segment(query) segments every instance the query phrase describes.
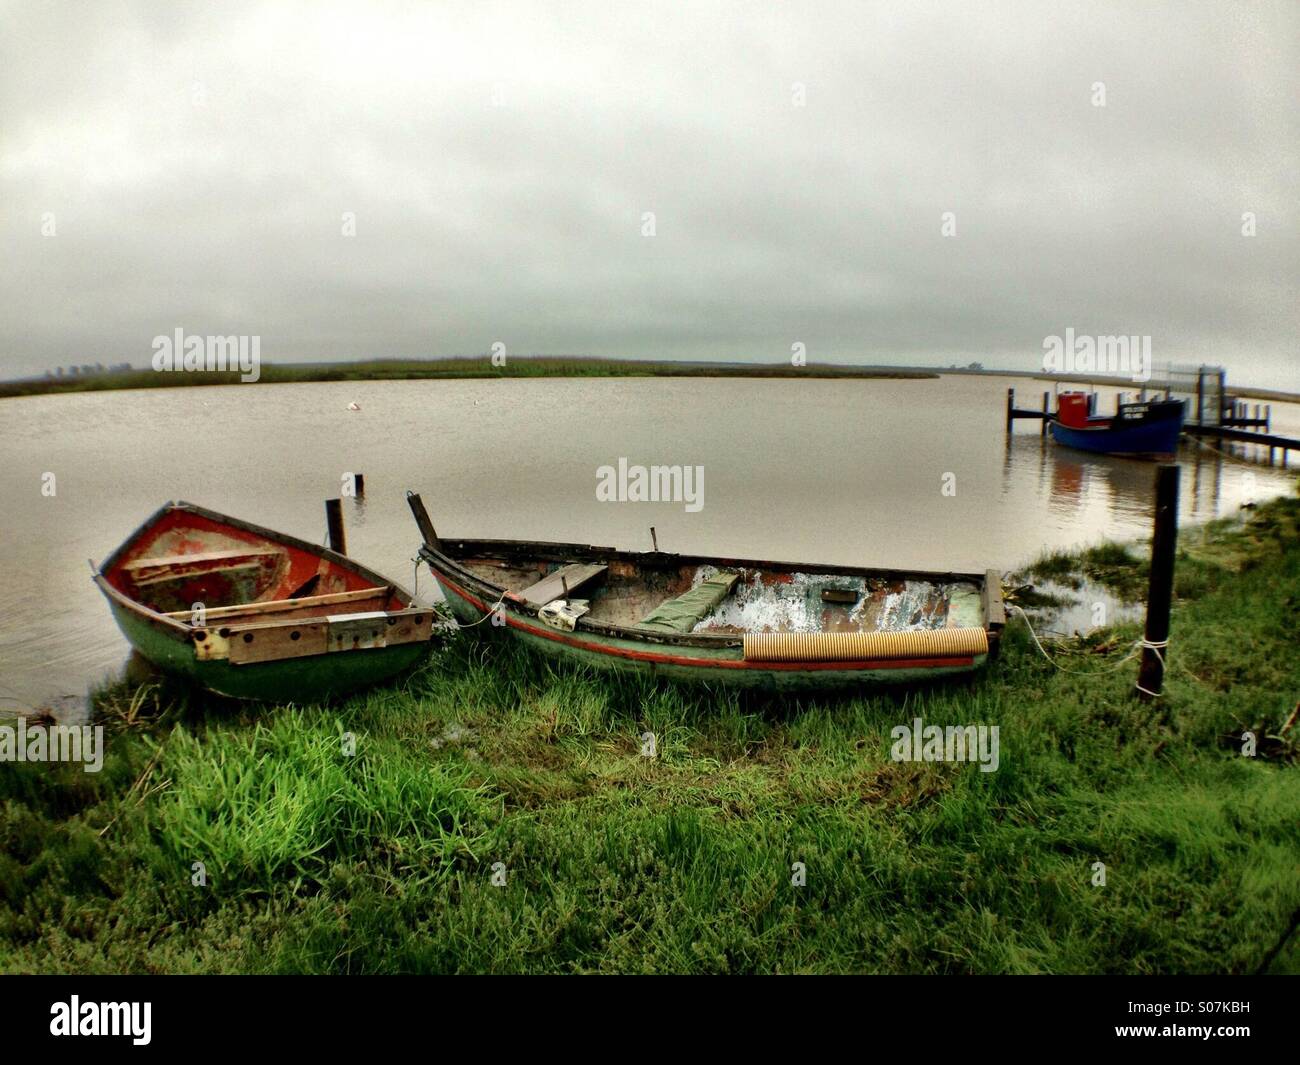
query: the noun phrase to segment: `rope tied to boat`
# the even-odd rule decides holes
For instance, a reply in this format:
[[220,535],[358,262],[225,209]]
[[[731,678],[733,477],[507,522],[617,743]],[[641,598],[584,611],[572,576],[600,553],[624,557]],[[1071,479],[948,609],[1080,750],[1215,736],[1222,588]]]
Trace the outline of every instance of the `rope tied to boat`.
[[[1135,640],[1129,653],[1111,669],[1080,671],[1066,669],[1054,661],[1039,641],[1025,612],[1017,604],[1008,604],[1010,609],[1020,613],[1038,648],[1051,663],[1063,672],[1083,676],[1102,675],[1115,672],[1146,649],[1153,650],[1167,674],[1174,666],[1181,673],[1205,687],[1210,687],[1207,682],[1190,669],[1180,663],[1171,663],[1165,656],[1170,643],[1168,639],[1161,641],[1149,641],[1144,636]],[[1134,684],[1137,689],[1154,698],[1162,698],[1163,694],[1150,691],[1139,684]]]
[[497,601],[490,606],[484,616],[473,622],[462,624],[452,619],[452,624],[459,629],[465,629],[472,628],[488,620],[494,616],[502,604],[509,590],[503,590]]
[[[491,618],[502,604],[509,590],[503,589],[497,601],[491,605],[483,617],[473,622],[462,624],[453,617],[448,619],[446,627],[459,630],[472,628]],[[413,564],[413,596],[419,596],[419,580],[418,576],[420,563],[426,561],[418,555],[412,559]]]
[[1169,640],[1155,642],[1140,638],[1134,641],[1127,655],[1112,667],[1104,669],[1088,670],[1072,670],[1062,666],[1047,652],[1034,629],[1026,612],[1018,604],[1008,604],[1009,608],[1019,614],[1024,621],[1037,648],[1051,664],[1064,673],[1080,676],[1100,676],[1116,672],[1139,654],[1145,648],[1153,649],[1164,665],[1162,650],[1168,647]]

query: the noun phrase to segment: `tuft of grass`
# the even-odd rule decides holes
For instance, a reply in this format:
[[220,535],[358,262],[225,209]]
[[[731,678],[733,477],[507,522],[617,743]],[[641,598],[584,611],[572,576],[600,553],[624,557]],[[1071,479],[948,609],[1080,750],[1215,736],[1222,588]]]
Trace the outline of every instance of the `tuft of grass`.
[[294,708],[245,730],[212,729],[200,735],[179,727],[160,742],[157,774],[166,782],[149,822],[158,849],[157,873],[166,879],[200,861],[212,886],[224,894],[271,891],[282,885],[294,893],[319,890],[335,867],[360,862],[371,876],[418,886],[445,880],[458,858],[473,859],[485,841],[494,810],[482,787],[472,785],[468,768],[448,763],[430,766],[345,727],[341,719]]

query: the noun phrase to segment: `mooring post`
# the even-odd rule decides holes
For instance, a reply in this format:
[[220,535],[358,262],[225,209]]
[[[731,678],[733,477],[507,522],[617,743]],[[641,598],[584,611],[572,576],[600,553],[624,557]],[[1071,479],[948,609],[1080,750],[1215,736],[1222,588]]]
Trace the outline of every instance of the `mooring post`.
[[406,494],[407,501],[424,541],[425,545],[435,550],[440,550],[439,538],[419,494],[408,490]]
[[346,548],[341,499],[334,498],[325,500],[329,548],[339,554],[346,555]]
[[364,475],[360,473],[353,474],[354,484],[354,493],[356,498],[363,498],[365,494],[365,488]]
[[1138,698],[1148,703],[1161,695],[1165,660],[1168,654],[1168,644],[1177,534],[1180,466],[1174,462],[1158,466],[1155,485],[1156,493],[1147,610],[1141,660],[1136,688]]
[[1012,432],[1014,403],[1014,388],[1007,388],[1006,413],[1006,433]]
[[1045,436],[1047,432],[1050,410],[1049,404],[1050,392],[1044,390],[1042,398],[1042,411],[1043,415],[1040,426],[1040,435]]

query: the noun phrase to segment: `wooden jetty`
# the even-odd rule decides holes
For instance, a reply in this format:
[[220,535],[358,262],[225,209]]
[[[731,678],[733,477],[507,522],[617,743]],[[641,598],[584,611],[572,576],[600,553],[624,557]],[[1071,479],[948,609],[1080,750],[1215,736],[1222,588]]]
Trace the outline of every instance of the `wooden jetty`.
[[[1182,430],[1188,436],[1256,445],[1269,448],[1268,465],[1275,465],[1277,451],[1281,451],[1281,466],[1288,466],[1289,451],[1300,451],[1300,440],[1271,433],[1271,404],[1252,406],[1228,394],[1224,371],[1217,367],[1199,367],[1187,376],[1195,378],[1195,386],[1187,389],[1189,411]],[[1040,409],[1016,407],[1015,388],[1007,388],[1005,423],[1007,434],[1012,432],[1015,421],[1025,419],[1040,421],[1040,432],[1045,436],[1049,423],[1057,416],[1051,405],[1051,391],[1043,391]],[[1116,397],[1116,409],[1135,398],[1139,403],[1147,399],[1147,389],[1142,389],[1135,395],[1121,391]],[[1165,388],[1152,390],[1153,395],[1163,391],[1165,398],[1171,398],[1174,391],[1168,381]]]

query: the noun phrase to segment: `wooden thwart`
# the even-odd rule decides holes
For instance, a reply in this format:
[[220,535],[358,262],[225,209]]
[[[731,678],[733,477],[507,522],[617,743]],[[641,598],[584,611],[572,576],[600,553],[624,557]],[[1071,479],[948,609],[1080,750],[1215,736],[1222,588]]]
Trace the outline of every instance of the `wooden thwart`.
[[155,584],[203,573],[231,573],[254,572],[263,568],[268,560],[282,556],[284,551],[253,548],[234,551],[204,551],[189,555],[165,555],[153,558],[138,558],[122,567],[123,572],[129,573],[136,586]]
[[148,573],[154,570],[165,570],[177,566],[207,566],[207,564],[227,562],[250,562],[273,555],[280,555],[284,553],[276,547],[242,547],[242,549],[231,551],[197,551],[193,554],[183,555],[157,555],[151,558],[139,558],[122,566],[123,570],[130,573]]
[[538,582],[516,594],[530,605],[542,606],[556,599],[566,598],[605,573],[607,569],[606,565],[588,564],[570,564],[556,570]]
[[[246,604],[206,609],[205,620],[217,620],[234,617],[251,616],[351,603],[380,598],[385,603],[393,591],[390,585],[353,591]],[[191,617],[192,611],[185,610],[169,612],[163,616],[184,619]]]

